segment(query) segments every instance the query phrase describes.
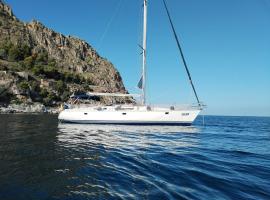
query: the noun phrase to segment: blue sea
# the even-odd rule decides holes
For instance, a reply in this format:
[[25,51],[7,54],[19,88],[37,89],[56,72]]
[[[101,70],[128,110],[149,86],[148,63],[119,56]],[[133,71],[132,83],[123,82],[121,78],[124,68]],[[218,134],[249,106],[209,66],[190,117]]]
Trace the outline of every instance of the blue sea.
[[204,125],[201,116],[190,127],[172,126],[126,126],[59,124],[56,115],[36,115],[14,114],[12,115],[0,115],[0,200],[49,200],[122,199],[196,199],[204,200],[215,199],[250,199],[255,200],[270,199],[270,118],[258,117],[235,117],[205,116]]

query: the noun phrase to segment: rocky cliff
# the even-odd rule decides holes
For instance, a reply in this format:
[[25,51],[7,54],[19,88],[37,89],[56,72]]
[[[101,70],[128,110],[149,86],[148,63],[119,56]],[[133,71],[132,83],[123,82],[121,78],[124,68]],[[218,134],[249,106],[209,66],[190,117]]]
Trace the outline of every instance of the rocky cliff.
[[[39,102],[49,106],[58,105],[67,100],[70,95],[76,93],[82,94],[88,91],[105,92],[112,92],[127,93],[119,73],[114,67],[112,63],[102,57],[86,42],[80,39],[70,36],[65,36],[46,27],[41,23],[35,20],[29,23],[20,22],[13,13],[10,7],[0,0],[0,104],[21,103],[30,103]],[[113,98],[106,97],[102,98],[93,98],[92,103],[99,102],[107,104],[125,102],[130,102],[132,99],[124,98]]]

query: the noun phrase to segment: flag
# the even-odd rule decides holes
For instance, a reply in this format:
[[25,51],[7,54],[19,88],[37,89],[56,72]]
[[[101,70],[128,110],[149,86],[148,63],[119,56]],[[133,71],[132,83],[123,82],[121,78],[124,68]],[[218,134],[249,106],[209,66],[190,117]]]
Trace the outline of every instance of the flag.
[[143,77],[141,77],[137,85],[138,88],[141,89],[142,89],[143,85]]

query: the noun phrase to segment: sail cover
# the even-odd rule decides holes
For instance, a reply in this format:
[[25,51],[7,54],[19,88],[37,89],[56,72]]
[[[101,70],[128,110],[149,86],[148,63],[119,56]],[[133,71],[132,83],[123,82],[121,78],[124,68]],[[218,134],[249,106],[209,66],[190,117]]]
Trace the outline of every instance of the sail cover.
[[143,77],[142,75],[137,85],[138,88],[141,89],[142,89],[143,85]]

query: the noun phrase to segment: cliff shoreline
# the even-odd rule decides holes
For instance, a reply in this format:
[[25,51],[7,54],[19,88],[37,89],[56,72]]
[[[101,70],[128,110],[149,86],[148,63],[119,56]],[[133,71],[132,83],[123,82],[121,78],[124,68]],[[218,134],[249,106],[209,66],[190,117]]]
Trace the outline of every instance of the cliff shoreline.
[[[21,22],[13,13],[11,8],[0,0],[0,108],[0,112],[13,112],[12,109],[18,107],[19,112],[32,112],[33,109],[31,105],[39,104],[49,108],[55,108],[68,101],[71,95],[83,95],[87,92],[118,93],[128,93],[125,88],[120,74],[110,61],[100,56],[95,49],[85,41],[71,36],[66,36],[51,29],[46,27],[42,23],[35,20],[29,23]],[[93,104],[107,104],[129,103],[134,102],[132,98],[100,97],[91,99]]]
[[11,114],[26,113],[30,114],[31,112],[32,114],[39,113],[58,114],[60,112],[60,108],[58,107],[47,107],[42,104],[38,103],[36,103],[31,105],[27,104],[10,104],[6,106],[0,106],[0,114]]

